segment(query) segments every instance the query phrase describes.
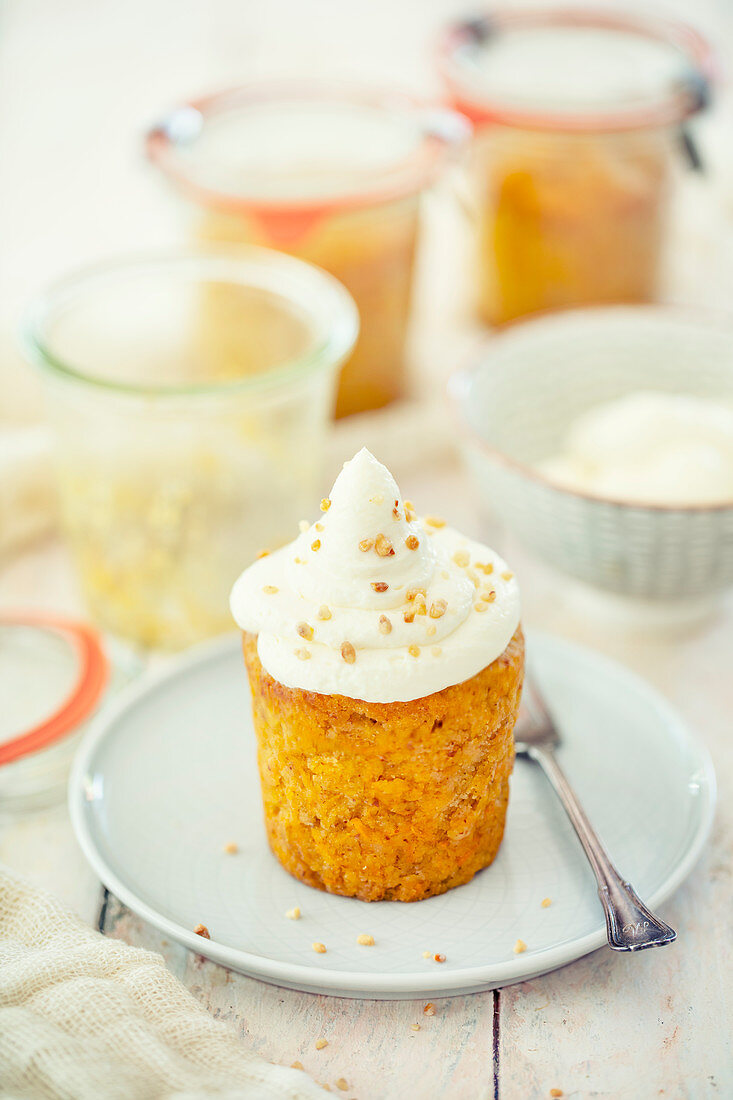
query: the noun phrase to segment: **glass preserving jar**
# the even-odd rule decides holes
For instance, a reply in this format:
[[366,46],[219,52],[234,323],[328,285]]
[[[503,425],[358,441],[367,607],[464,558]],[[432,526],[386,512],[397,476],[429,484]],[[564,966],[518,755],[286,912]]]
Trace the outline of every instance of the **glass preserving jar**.
[[[237,251],[173,254],[120,262],[78,274],[56,285],[32,307],[25,333],[30,358],[42,368],[49,417],[56,443],[55,465],[64,527],[90,612],[101,629],[143,648],[178,649],[232,627],[228,591],[244,565],[261,551],[289,540],[299,519],[310,512],[317,502],[321,461],[331,419],[338,368],[352,348],[359,325],[352,298],[331,276],[291,257],[251,247]],[[229,321],[219,329],[208,316],[211,309]]]
[[532,312],[590,304],[651,301],[657,297],[666,244],[674,162],[682,145],[692,150],[683,123],[706,104],[712,68],[709,50],[697,33],[680,23],[579,9],[502,11],[450,28],[443,39],[439,61],[453,104],[475,124],[472,158],[472,196],[476,204],[479,312],[485,323],[500,324]]
[[[194,101],[174,110],[146,136],[148,157],[189,200],[190,236],[198,241],[265,244],[313,263],[337,277],[354,297],[360,314],[360,337],[340,376],[336,408],[337,417],[383,406],[404,395],[406,389],[405,350],[417,246],[421,195],[441,174],[453,146],[462,144],[470,133],[466,121],[448,110],[424,107],[402,95],[278,83],[245,87]],[[218,304],[212,303],[212,323],[222,324]]]

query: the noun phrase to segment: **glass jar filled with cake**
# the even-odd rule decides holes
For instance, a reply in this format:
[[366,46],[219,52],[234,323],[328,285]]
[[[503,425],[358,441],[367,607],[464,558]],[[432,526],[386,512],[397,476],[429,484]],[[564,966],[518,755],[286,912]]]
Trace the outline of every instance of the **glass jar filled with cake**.
[[[405,348],[419,235],[421,194],[441,175],[452,149],[469,137],[468,123],[451,111],[424,106],[403,95],[348,90],[343,88],[276,83],[244,87],[191,102],[174,110],[146,136],[148,156],[190,202],[191,237],[204,242],[252,243],[282,250],[324,268],[343,283],[356,301],[361,323],[359,340],[340,377],[335,410],[341,416],[383,406],[406,393]],[[226,333],[238,322],[227,295],[222,292],[210,297],[201,310],[202,323]]]
[[503,11],[450,28],[443,40],[440,63],[454,105],[473,121],[472,193],[476,206],[479,313],[488,324],[500,324],[533,312],[579,305],[652,301],[658,296],[667,240],[675,163],[684,151],[697,167],[697,153],[684,123],[707,103],[712,67],[709,49],[697,33],[684,25],[616,13],[552,8],[539,11]]
[[[76,275],[55,286],[33,306],[25,332],[29,355],[42,369],[56,444],[56,470],[64,528],[89,609],[101,629],[142,648],[178,649],[230,628],[228,593],[244,556],[252,561],[260,550],[286,541],[293,526],[314,501],[333,404],[338,368],[352,348],[358,328],[356,309],[348,293],[331,276],[293,258],[251,247],[236,252],[176,253],[114,263]],[[222,309],[224,300],[237,322],[221,330],[202,319],[210,301]]]

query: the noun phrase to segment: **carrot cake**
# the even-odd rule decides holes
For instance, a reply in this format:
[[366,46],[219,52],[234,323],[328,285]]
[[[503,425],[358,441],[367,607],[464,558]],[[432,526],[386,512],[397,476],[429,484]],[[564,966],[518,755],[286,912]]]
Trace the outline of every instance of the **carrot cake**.
[[243,633],[244,656],[250,680],[267,835],[274,854],[292,875],[314,887],[367,900],[420,900],[466,882],[495,858],[503,835],[513,757],[513,732],[522,684],[524,650],[517,581],[506,565],[490,548],[463,537],[437,517],[418,518],[386,468],[364,449],[345,465],[319,515],[292,543],[258,560],[240,576],[232,592],[232,612]]

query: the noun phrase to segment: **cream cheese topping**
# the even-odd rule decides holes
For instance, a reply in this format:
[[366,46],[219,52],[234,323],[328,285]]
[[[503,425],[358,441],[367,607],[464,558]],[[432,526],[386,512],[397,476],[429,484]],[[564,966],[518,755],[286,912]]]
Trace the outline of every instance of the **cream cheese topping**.
[[241,629],[258,635],[258,654],[265,670],[284,685],[325,694],[338,694],[371,702],[409,701],[470,678],[501,654],[519,624],[519,593],[516,581],[499,555],[429,517],[420,520],[403,500],[390,472],[364,448],[343,468],[318,519],[288,545],[254,562],[235,583],[231,598],[232,613]]

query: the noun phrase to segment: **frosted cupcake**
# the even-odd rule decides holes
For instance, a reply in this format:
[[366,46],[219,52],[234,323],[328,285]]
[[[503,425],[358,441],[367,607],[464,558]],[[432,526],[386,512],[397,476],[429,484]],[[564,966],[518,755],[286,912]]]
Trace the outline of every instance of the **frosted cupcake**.
[[272,851],[291,874],[313,887],[366,900],[420,900],[466,882],[495,858],[503,836],[513,758],[513,728],[519,707],[524,653],[517,582],[505,564],[491,549],[465,538],[436,518],[418,519],[388,471],[365,449],[343,467],[318,520],[289,545],[256,561],[235,583],[231,601],[233,616],[244,633],[244,655],[251,687],[266,826]]

